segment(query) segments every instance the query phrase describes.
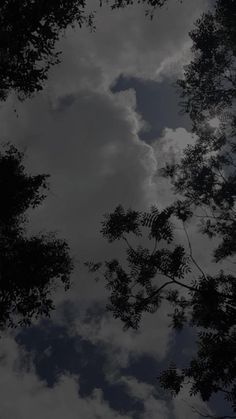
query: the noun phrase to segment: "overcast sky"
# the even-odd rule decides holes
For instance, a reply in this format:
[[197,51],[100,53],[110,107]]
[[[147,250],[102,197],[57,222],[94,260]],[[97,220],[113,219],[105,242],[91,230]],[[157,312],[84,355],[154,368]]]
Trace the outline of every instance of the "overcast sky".
[[[52,69],[44,90],[34,98],[20,103],[13,95],[0,106],[1,137],[19,146],[26,152],[26,168],[34,173],[47,173],[51,175],[49,195],[45,203],[31,214],[30,231],[34,232],[52,230],[68,240],[76,263],[71,290],[66,294],[59,290],[56,296],[57,308],[50,321],[43,321],[26,330],[19,330],[2,338],[0,349],[0,390],[1,394],[0,419],[155,419],[187,419],[194,417],[186,394],[172,401],[159,391],[156,378],[159,371],[175,356],[181,363],[187,360],[193,345],[191,336],[186,332],[176,337],[168,326],[167,308],[163,306],[158,313],[145,316],[138,331],[123,332],[121,323],[104,310],[107,295],[102,281],[96,283],[83,267],[82,261],[107,259],[122,252],[121,247],[108,245],[100,234],[100,223],[105,212],[113,211],[117,205],[144,210],[154,203],[162,207],[171,201],[172,195],[169,183],[158,177],[157,171],[165,161],[178,158],[184,146],[194,140],[191,134],[191,125],[187,117],[179,114],[178,97],[173,85],[191,56],[188,32],[207,5],[207,0],[185,0],[182,4],[175,0],[169,0],[168,6],[158,11],[152,21],[145,18],[144,7],[138,6],[111,12],[107,6],[97,11],[95,33],[84,28],[69,30],[59,45],[62,51],[61,64]],[[196,246],[196,255],[204,265],[204,256],[201,252],[202,246]],[[194,399],[190,403],[201,407],[200,400]],[[90,8],[95,8],[97,3],[91,2]]]

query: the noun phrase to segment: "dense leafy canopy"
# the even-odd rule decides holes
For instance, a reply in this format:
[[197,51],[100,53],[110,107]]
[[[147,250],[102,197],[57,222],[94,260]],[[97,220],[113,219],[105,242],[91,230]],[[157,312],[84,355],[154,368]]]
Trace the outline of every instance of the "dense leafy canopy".
[[86,24],[92,28],[92,15],[86,14],[84,10],[86,5],[86,0],[2,0],[0,7],[0,98],[3,99],[7,97],[9,91],[13,90],[22,98],[29,96],[33,93],[42,89],[44,81],[46,80],[48,71],[51,66],[59,62],[59,54],[55,49],[55,43],[66,28],[70,25],[77,24],[81,25]]
[[209,236],[221,238],[221,242],[215,250],[215,259],[218,261],[235,254],[236,249],[235,242],[236,220],[235,216],[236,180],[236,146],[235,142],[236,130],[235,104],[236,94],[236,3],[232,1],[218,0],[214,11],[203,15],[197,22],[195,30],[190,33],[193,43],[193,60],[185,69],[185,78],[178,82],[184,100],[182,104],[184,111],[189,113],[193,124],[193,131],[197,134],[198,138],[195,144],[187,147],[180,163],[166,166],[162,173],[171,177],[176,192],[181,194],[185,198],[183,204],[187,208],[195,208],[199,210],[194,214],[202,219],[202,232]]
[[30,236],[25,229],[26,217],[26,211],[39,205],[45,197],[45,193],[47,189],[47,175],[27,175],[22,161],[24,155],[12,146],[6,146],[0,154],[0,183],[1,197],[0,222],[0,328],[13,327],[17,325],[27,325],[31,323],[32,318],[44,315],[48,316],[53,307],[53,302],[51,295],[57,282],[62,282],[66,290],[70,284],[70,276],[73,266],[67,243],[63,240],[56,238],[53,233]]
[[202,122],[216,116],[223,122],[234,117],[235,104],[236,70],[235,64],[236,48],[236,29],[235,25],[236,13],[236,5],[234,0],[217,0],[215,6],[214,10],[203,14],[201,18],[196,21],[195,28],[189,33],[193,43],[192,50],[194,59],[185,67],[184,78],[178,82],[183,100],[182,105],[185,112],[189,113],[193,124],[194,130],[198,131]]

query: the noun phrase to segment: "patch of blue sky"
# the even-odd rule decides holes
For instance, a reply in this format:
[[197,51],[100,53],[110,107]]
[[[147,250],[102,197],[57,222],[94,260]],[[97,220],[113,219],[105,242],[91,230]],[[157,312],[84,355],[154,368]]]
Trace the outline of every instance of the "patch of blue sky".
[[176,85],[174,83],[171,79],[167,78],[160,82],[143,80],[133,77],[128,78],[122,75],[121,75],[111,88],[112,92],[114,93],[130,89],[134,89],[136,94],[137,107],[137,111],[148,124],[148,129],[140,132],[140,138],[146,142],[150,143],[160,137],[164,128],[170,128],[174,129],[181,127],[191,130],[191,123],[188,115],[181,113],[180,100]]
[[33,359],[35,370],[39,378],[45,381],[49,387],[53,387],[57,382],[59,377],[63,374],[71,374],[78,377],[79,385],[79,392],[81,397],[86,397],[90,395],[96,387],[103,391],[104,398],[113,409],[123,414],[133,412],[133,418],[136,418],[143,412],[144,408],[142,401],[136,399],[130,396],[127,392],[125,384],[117,382],[113,384],[107,381],[105,372],[106,358],[102,347],[93,344],[77,336],[70,336],[66,327],[53,324],[51,321],[42,321],[39,326],[23,330],[16,338],[18,344],[23,346],[24,348]]

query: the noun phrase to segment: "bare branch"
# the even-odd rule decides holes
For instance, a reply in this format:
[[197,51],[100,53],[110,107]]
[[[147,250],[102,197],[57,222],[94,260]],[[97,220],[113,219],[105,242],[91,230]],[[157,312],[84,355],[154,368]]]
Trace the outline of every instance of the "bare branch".
[[219,416],[213,415],[208,412],[202,413],[204,412],[202,412],[194,406],[193,406],[184,399],[181,399],[192,409],[193,413],[195,413],[204,418],[215,419],[235,419],[236,417],[235,415],[227,415]]
[[208,413],[205,414],[200,411],[194,407],[192,407],[192,411],[197,414],[204,418],[219,419],[235,419],[236,417],[236,416],[227,415],[219,416],[212,415]]

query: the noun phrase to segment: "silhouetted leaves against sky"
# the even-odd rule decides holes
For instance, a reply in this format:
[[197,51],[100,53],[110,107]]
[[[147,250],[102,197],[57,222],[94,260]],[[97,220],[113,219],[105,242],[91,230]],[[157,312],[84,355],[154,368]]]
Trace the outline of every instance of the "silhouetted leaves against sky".
[[193,129],[198,135],[196,142],[185,149],[180,163],[166,166],[165,174],[171,178],[176,192],[181,194],[185,199],[185,206],[198,208],[197,216],[201,219],[201,231],[211,237],[217,237],[222,240],[215,250],[215,260],[218,261],[235,254],[236,249],[235,244],[235,196],[236,175],[235,142],[235,107],[236,87],[235,58],[236,60],[235,37],[236,6],[235,2],[220,0],[216,2],[214,11],[204,14],[198,21],[195,28],[190,34],[193,41],[193,58],[191,62],[185,69],[184,79],[179,81],[183,98],[183,110],[189,114],[193,123]]
[[55,0],[48,1],[40,0],[29,1],[13,0],[3,0],[0,6],[0,46],[1,50],[0,61],[0,98],[4,100],[12,89],[22,98],[29,96],[35,92],[41,90],[47,77],[48,70],[53,65],[59,62],[59,53],[55,49],[56,42],[68,26],[75,24],[92,26],[92,17],[85,13],[84,9],[86,4],[84,0],[61,1]]
[[[112,235],[113,241],[123,239],[126,253],[126,262],[121,263],[118,259],[113,259],[104,263],[104,271],[99,264],[95,264],[97,269],[105,279],[110,295],[107,309],[112,312],[115,318],[120,318],[124,324],[125,329],[130,328],[138,329],[141,318],[145,312],[153,313],[158,310],[164,301],[170,304],[170,314],[172,327],[179,330],[186,324],[195,328],[198,334],[196,355],[190,360],[189,367],[182,368],[181,373],[174,365],[160,375],[160,384],[177,395],[187,381],[191,380],[191,394],[195,395],[199,393],[204,401],[208,401],[214,393],[222,392],[235,410],[235,383],[236,371],[235,348],[235,333],[236,297],[235,276],[226,274],[222,269],[216,276],[205,274],[199,266],[192,255],[191,244],[187,251],[182,245],[170,245],[173,239],[173,233],[174,221],[170,222],[171,217],[176,216],[174,205],[162,212],[153,207],[149,213],[143,213],[136,214],[136,230],[141,232],[142,226],[147,228],[147,234],[139,234],[146,243],[145,236],[149,238],[150,245],[144,247],[139,243],[131,246],[129,238],[132,228],[128,228],[124,221],[131,210],[125,211],[120,205],[114,213],[107,216],[104,222],[102,231],[105,237],[110,240],[106,233],[108,228]],[[111,220],[119,214],[119,220],[111,225]],[[199,275],[197,281],[193,273],[196,268]],[[184,229],[187,233],[184,222],[180,219],[183,223]],[[187,290],[187,294],[183,294],[183,290]]]
[[23,163],[23,154],[12,146],[7,146],[0,153],[0,185],[1,197],[0,220],[0,246],[1,250],[0,271],[0,299],[1,303],[0,316],[0,325],[1,329],[19,324],[30,324],[33,317],[48,316],[54,307],[52,295],[56,284],[61,281],[67,290],[70,283],[70,276],[72,269],[72,263],[67,243],[63,240],[59,239],[52,233],[38,235],[29,237],[26,230],[26,211],[39,205],[46,196],[48,175],[27,175]]

